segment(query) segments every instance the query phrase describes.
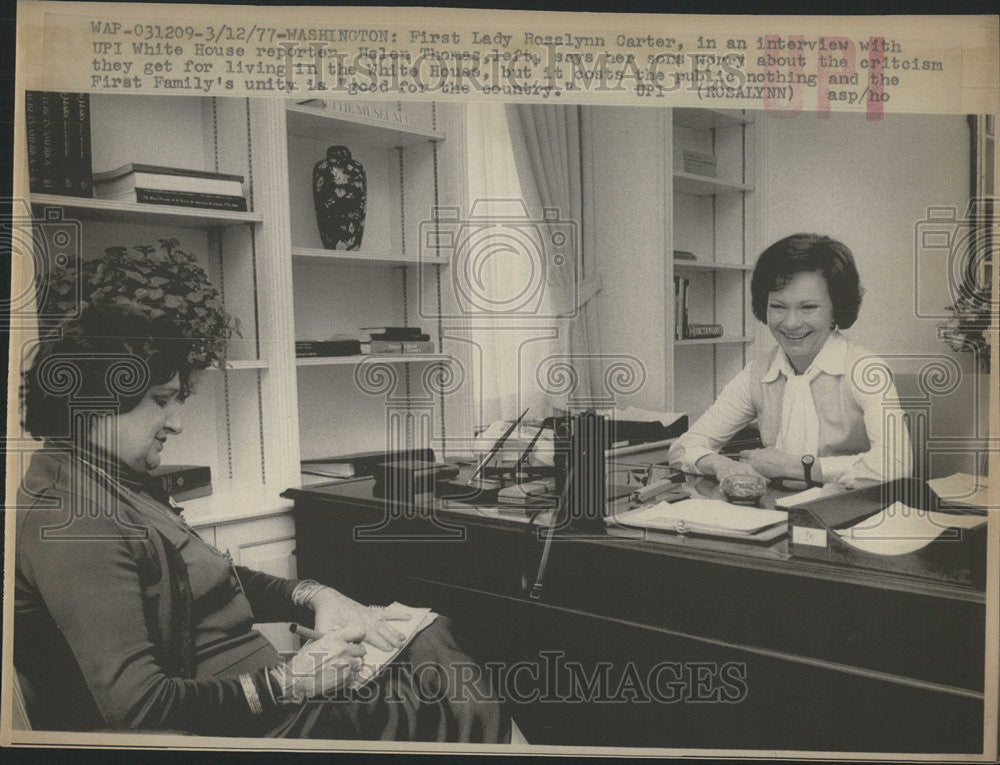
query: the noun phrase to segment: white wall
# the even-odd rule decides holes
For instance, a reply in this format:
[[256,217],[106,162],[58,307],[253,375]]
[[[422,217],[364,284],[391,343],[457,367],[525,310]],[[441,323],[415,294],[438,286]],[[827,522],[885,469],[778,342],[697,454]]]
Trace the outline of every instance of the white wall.
[[[863,114],[831,114],[827,120],[806,113],[790,119],[775,119],[762,114],[759,119],[767,122],[765,145],[767,176],[763,179],[767,196],[762,246],[795,232],[825,233],[845,243],[854,252],[866,293],[860,317],[852,330],[853,336],[877,353],[939,353],[947,350],[936,334],[938,321],[914,317],[915,224],[924,218],[928,206],[954,205],[963,212],[969,196],[969,131],[964,116],[888,115],[881,121],[868,122]],[[935,301],[942,308],[950,302],[946,284],[938,280]]]
[[[955,360],[966,374],[974,369],[970,353],[954,353],[936,334],[941,320],[915,316],[914,270],[920,267],[925,275],[933,270],[917,258],[915,227],[926,215],[928,206],[955,206],[961,218],[969,198],[969,130],[965,116],[889,115],[879,122],[868,122],[863,114],[832,114],[827,120],[804,114],[790,119],[775,119],[762,114],[757,118],[766,123],[763,229],[761,247],[797,231],[827,234],[844,242],[854,253],[866,292],[859,319],[848,333],[874,352],[887,356],[902,394],[917,394],[916,376],[927,355],[943,355]],[[930,432],[931,438],[985,434],[984,404],[976,389],[977,375],[964,374],[956,390],[946,396],[931,396]],[[975,470],[975,457],[969,454],[938,454],[930,447],[931,474],[943,474],[958,470]],[[952,302],[947,281],[939,277],[922,281],[920,304],[940,310]],[[758,352],[770,344],[757,343]]]

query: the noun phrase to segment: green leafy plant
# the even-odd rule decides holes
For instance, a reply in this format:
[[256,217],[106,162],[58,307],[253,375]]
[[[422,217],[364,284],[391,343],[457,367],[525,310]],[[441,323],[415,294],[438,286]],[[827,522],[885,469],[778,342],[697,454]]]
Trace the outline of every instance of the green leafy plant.
[[[72,314],[91,305],[108,307],[115,306],[142,313],[152,318],[165,317],[177,327],[179,335],[193,341],[188,359],[193,367],[224,366],[229,338],[241,334],[238,321],[225,312],[221,296],[193,255],[181,250],[177,239],[159,239],[159,247],[140,245],[130,248],[119,246],[107,248],[102,257],[55,268],[50,275],[44,309],[46,313]],[[79,302],[74,299],[80,283]]]

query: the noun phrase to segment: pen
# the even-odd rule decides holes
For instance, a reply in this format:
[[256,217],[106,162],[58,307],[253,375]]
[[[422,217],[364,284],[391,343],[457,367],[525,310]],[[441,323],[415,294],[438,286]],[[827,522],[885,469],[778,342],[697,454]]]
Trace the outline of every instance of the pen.
[[313,629],[295,623],[291,623],[288,628],[292,633],[297,634],[307,639],[314,640],[323,637],[323,633]]

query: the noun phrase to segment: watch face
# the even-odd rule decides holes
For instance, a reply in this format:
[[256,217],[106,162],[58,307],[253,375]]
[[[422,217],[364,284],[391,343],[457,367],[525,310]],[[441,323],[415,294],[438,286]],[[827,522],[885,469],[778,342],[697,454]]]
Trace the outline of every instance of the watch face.
[[812,465],[816,458],[812,455],[807,454],[803,456],[801,460],[804,465]]

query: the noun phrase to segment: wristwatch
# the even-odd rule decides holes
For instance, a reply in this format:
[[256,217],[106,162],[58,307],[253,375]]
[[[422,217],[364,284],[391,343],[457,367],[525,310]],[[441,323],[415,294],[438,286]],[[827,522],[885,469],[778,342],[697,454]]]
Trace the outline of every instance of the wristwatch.
[[811,454],[802,455],[801,461],[804,473],[804,478],[808,488],[812,487],[815,485],[812,479],[812,469],[815,462],[815,457]]

